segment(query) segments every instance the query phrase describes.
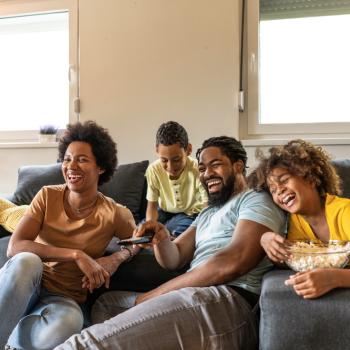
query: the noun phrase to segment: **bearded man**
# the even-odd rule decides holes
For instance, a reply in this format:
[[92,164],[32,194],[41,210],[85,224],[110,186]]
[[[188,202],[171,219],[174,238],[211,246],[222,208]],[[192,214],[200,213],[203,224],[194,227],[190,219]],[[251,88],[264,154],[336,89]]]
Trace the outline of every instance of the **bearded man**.
[[257,321],[252,309],[258,301],[262,276],[272,266],[264,255],[260,242],[261,235],[268,231],[281,232],[285,219],[283,214],[272,202],[268,194],[255,192],[247,188],[245,174],[247,155],[241,143],[233,138],[223,136],[207,139],[197,152],[200,180],[208,192],[209,206],[202,211],[190,227],[174,241],[165,226],[157,222],[148,221],[137,229],[135,236],[144,236],[149,229],[154,231],[152,245],[158,263],[166,269],[178,269],[190,265],[187,272],[144,294],[129,292],[109,292],[100,297],[93,310],[93,318],[98,321],[114,316],[102,324],[97,324],[72,337],[56,349],[138,349],[142,350],[203,349],[256,349],[258,341]]

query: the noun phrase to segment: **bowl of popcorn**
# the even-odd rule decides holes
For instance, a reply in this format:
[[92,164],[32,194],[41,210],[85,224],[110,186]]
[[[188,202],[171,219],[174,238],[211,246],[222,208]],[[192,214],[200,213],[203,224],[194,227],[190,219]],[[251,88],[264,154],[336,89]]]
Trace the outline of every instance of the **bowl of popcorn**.
[[343,268],[348,264],[350,256],[350,241],[341,241],[337,240],[323,241],[291,240],[287,240],[286,244],[286,248],[290,255],[286,262],[287,265],[293,270],[297,272],[310,270],[320,268]]

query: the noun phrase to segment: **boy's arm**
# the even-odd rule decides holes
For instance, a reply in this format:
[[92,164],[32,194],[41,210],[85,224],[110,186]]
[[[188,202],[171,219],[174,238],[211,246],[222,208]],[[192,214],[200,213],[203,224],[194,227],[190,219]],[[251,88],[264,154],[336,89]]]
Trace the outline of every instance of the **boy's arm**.
[[149,201],[147,202],[146,217],[146,221],[157,221],[158,219],[158,212],[157,208],[158,204],[157,202]]

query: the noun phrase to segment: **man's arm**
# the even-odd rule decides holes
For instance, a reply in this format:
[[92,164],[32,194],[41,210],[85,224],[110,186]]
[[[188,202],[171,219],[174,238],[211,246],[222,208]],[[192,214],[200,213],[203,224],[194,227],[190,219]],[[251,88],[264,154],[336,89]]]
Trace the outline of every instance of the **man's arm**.
[[196,230],[194,227],[190,227],[177,238],[173,241],[171,240],[169,231],[167,229],[163,224],[155,221],[147,221],[138,227],[135,231],[134,237],[142,237],[150,231],[153,232],[152,244],[141,245],[144,247],[149,247],[153,245],[154,249],[154,253],[158,263],[165,269],[174,270],[183,267],[192,260],[195,247],[195,236]]
[[264,252],[260,244],[260,238],[264,232],[271,230],[267,227],[250,220],[239,220],[236,227],[233,237],[229,245],[207,260],[207,261],[196,268],[167,282],[155,289],[142,295],[137,299],[137,303],[139,303],[159,295],[175,290],[186,287],[201,287],[222,284],[229,282],[248,272],[258,264],[264,255]]

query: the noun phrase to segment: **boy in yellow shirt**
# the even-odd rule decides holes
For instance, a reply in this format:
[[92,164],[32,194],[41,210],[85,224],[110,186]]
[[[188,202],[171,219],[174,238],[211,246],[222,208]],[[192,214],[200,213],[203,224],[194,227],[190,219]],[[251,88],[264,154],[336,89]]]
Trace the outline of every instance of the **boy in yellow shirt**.
[[186,131],[179,123],[172,121],[161,124],[156,135],[156,149],[159,159],[150,164],[146,172],[146,176],[148,185],[147,192],[147,204],[146,220],[155,220],[165,224],[170,232],[175,236],[181,234],[193,221],[201,210],[206,206],[207,200],[207,194],[200,182],[197,161],[190,157],[192,146],[188,141],[188,136]]

